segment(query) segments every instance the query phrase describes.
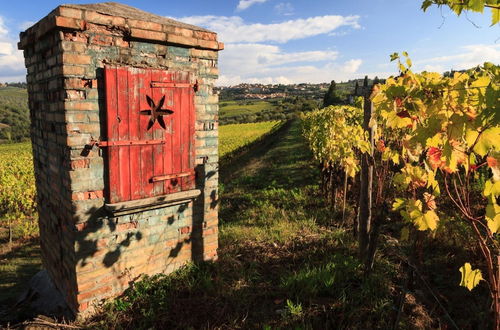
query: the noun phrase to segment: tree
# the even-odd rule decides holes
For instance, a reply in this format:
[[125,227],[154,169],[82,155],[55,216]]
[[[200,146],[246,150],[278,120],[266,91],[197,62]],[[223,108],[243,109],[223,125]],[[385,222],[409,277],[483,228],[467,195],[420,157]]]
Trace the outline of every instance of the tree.
[[336,84],[334,80],[332,80],[329,88],[324,97],[323,103],[323,107],[328,107],[326,106],[341,104],[342,100],[336,88]]
[[358,81],[356,80],[355,88],[354,93],[354,95],[358,96],[356,95],[358,95],[359,85]]
[[497,0],[424,0],[421,7],[423,11],[426,11],[430,6],[435,5],[439,7],[446,6],[448,7],[459,16],[462,12],[466,11],[478,12],[483,13],[485,7],[491,9],[492,21],[491,27],[492,26],[500,22],[500,5]]
[[364,77],[363,86],[364,88],[368,87],[368,76],[366,76]]

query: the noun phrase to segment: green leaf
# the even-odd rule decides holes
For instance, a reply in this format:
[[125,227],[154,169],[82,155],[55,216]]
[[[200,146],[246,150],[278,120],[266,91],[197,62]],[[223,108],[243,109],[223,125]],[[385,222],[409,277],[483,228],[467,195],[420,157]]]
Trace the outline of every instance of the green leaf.
[[460,269],[461,275],[462,273],[460,285],[461,286],[465,287],[470,291],[476,286],[477,286],[480,281],[483,280],[482,274],[480,270],[478,269],[472,270],[470,263],[465,263]]
[[433,4],[431,0],[424,0],[422,4],[421,8],[424,12]]
[[456,154],[453,150],[453,148],[450,144],[448,140],[444,146],[442,155],[446,161],[446,165],[449,167],[452,172],[455,172],[457,168],[457,159]]
[[403,51],[402,54],[403,56],[408,57],[409,56],[408,53],[409,52]]
[[399,54],[395,52],[396,53],[391,54],[390,57],[391,62],[398,59],[399,58]]
[[409,238],[409,228],[406,226],[401,229],[400,241],[407,241]]
[[482,13],[484,9],[484,0],[470,0],[468,4],[468,8],[473,11]]

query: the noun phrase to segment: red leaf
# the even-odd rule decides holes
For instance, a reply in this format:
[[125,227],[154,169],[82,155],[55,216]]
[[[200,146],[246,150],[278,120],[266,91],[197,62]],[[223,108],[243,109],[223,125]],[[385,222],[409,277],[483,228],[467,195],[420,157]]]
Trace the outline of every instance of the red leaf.
[[403,111],[397,113],[396,115],[401,118],[410,118],[410,116],[407,110],[403,110]]
[[494,168],[498,166],[498,162],[497,159],[491,156],[488,156],[486,160],[487,160],[487,163],[490,168]]
[[377,146],[376,146],[378,151],[380,152],[384,152],[386,148],[385,143],[383,140],[378,140],[377,142]]
[[443,151],[438,148],[434,147],[430,147],[428,151],[427,152],[427,158],[430,165],[433,170],[442,166],[443,165],[443,161],[441,159],[442,152]]

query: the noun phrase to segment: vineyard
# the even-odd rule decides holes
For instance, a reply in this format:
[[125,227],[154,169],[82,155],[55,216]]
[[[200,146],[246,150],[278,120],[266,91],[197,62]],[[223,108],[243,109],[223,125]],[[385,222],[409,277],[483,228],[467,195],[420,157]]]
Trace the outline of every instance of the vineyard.
[[[357,79],[338,84],[333,79],[323,99],[306,84],[295,84],[296,94],[288,93],[287,85],[244,84],[196,89],[196,116],[188,116],[197,129],[196,148],[177,148],[191,161],[179,165],[197,164],[185,174],[169,173],[149,175],[161,164],[175,168],[176,153],[148,158],[141,150],[138,166],[131,166],[130,157],[118,157],[119,173],[82,163],[94,149],[74,147],[65,134],[72,157],[69,165],[73,217],[56,213],[59,203],[52,201],[57,184],[45,189],[39,206],[59,221],[47,220],[48,228],[40,238],[38,231],[35,181],[31,143],[25,142],[30,130],[25,90],[10,86],[0,89],[0,328],[24,328],[41,325],[53,328],[106,329],[500,329],[500,66],[497,62],[499,47],[479,44],[462,47],[471,53],[446,53],[413,63],[407,51],[389,55],[395,76],[360,80],[358,72],[376,72],[377,67],[365,68],[377,58],[350,60]],[[280,37],[280,22],[246,24],[242,13],[225,21],[261,31],[253,45],[264,49],[256,61],[266,75],[300,65],[293,74],[314,73],[308,55],[321,59],[323,71],[333,69],[347,75],[350,71],[323,59],[323,52],[311,49],[288,56],[292,46],[264,34],[267,25]],[[48,276],[66,285],[58,289],[81,308],[73,320],[37,316],[32,304],[39,292],[27,290],[26,300],[19,299],[29,280],[42,268],[40,242],[44,253],[44,266],[58,266],[62,272]],[[103,188],[72,189],[81,182],[106,180],[105,192],[111,194],[116,182],[137,183],[130,174],[139,174],[143,184],[174,179],[169,184],[195,172],[195,186],[171,195],[161,194],[102,206]],[[444,25],[448,14],[462,15],[477,28],[474,13],[491,13],[491,27],[500,25],[499,0],[420,0],[421,10],[438,9]],[[159,113],[175,112],[163,109],[164,95],[157,107],[148,95],[151,110],[135,109],[151,116],[149,130],[155,122],[167,129]],[[133,50],[143,41],[134,26],[122,41]],[[147,145],[153,141],[99,141],[99,147]],[[77,39],[94,28],[85,11],[85,27],[74,33],[60,33],[61,37]],[[212,61],[202,43],[203,60],[188,63],[194,65],[212,63],[214,82],[219,57]],[[389,42],[412,41],[415,33],[408,24],[404,35],[389,38]],[[316,18],[300,19],[303,33],[311,33]],[[421,71],[414,68],[445,68],[445,63],[455,68],[442,73]],[[29,82],[30,104],[46,91],[34,89]],[[495,49],[481,61],[492,61],[473,66],[483,49]],[[151,87],[189,85],[151,80]],[[329,56],[341,59],[348,56],[332,47]],[[114,116],[108,109],[107,123],[125,118],[119,113]],[[356,36],[361,36],[366,27],[353,21]],[[260,2],[252,10],[266,7],[266,1],[246,1],[247,6]],[[394,16],[381,17],[393,24],[402,11],[394,10]],[[76,103],[68,99],[60,105],[66,111]],[[311,35],[319,40],[322,34],[335,37],[338,31]],[[94,111],[102,115],[103,108],[96,99]],[[112,25],[110,31],[122,34],[121,25]],[[425,45],[419,24],[418,45]],[[43,171],[43,161],[35,160],[37,171]],[[209,32],[194,31],[192,40]],[[52,92],[44,96],[50,109]],[[274,52],[266,57],[266,42]],[[76,94],[66,88],[66,99]],[[236,42],[228,40],[229,53]],[[367,41],[353,36],[358,45]],[[94,84],[77,78],[75,83]],[[350,17],[361,20],[367,13]],[[93,34],[86,41],[99,41]],[[78,173],[79,165],[90,167]],[[240,41],[239,47],[251,45]]]
[[[0,145],[0,238],[2,242],[37,236],[37,223],[35,199],[35,186],[30,143]],[[235,124],[220,127],[220,141],[219,152],[221,157],[249,145],[278,126],[280,121],[243,124]]]
[[33,170],[31,144],[29,143],[0,145],[0,239],[11,241],[20,238],[26,238],[37,234],[37,223],[35,199],[35,182]]
[[219,127],[219,156],[223,157],[256,141],[261,136],[268,133],[274,129],[277,128],[280,123],[279,121],[271,121],[267,122],[223,125]]
[[499,105],[500,85],[500,67],[490,63],[449,77],[444,77],[436,73],[412,73],[412,64],[406,53],[401,55],[394,53],[390,60],[398,62],[400,73],[398,77],[388,79],[385,84],[373,86],[371,94],[365,98],[364,111],[341,106],[328,108],[308,114],[303,117],[304,134],[317,161],[321,162],[323,181],[322,190],[335,211],[336,199],[343,199],[342,226],[344,222],[346,200],[356,212],[351,225],[358,238],[358,255],[364,264],[365,272],[369,275],[374,265],[380,232],[383,226],[398,226],[401,246],[414,246],[406,255],[411,272],[420,272],[425,262],[425,246],[440,238],[446,242],[445,236],[461,225],[462,249],[476,246],[462,266],[455,270],[461,273],[461,281],[456,283],[470,291],[481,285],[490,293],[494,329],[500,327],[500,254],[498,236],[500,229],[500,113]]

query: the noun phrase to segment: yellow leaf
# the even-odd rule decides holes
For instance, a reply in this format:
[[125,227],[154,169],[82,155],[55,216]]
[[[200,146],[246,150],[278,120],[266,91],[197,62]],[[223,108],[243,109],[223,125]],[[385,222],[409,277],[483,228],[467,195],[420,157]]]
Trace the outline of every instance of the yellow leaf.
[[491,8],[492,14],[492,22],[491,26],[492,26],[500,22],[500,9],[496,8]]
[[486,213],[485,217],[487,221],[488,228],[493,232],[491,233],[495,233],[499,232],[500,228],[500,206],[498,206],[494,200],[487,205],[486,209]]
[[465,287],[470,291],[476,286],[477,286],[480,281],[483,280],[482,274],[480,270],[478,269],[472,270],[470,263],[465,263],[460,269],[461,275],[462,273],[460,285],[461,286]]
[[437,229],[437,224],[439,220],[439,219],[438,215],[432,210],[430,210],[422,214],[421,215],[414,219],[416,225],[418,230],[423,231],[428,229],[433,230]]
[[405,200],[401,198],[395,198],[395,200],[392,206],[392,210],[395,211],[403,208],[405,203]]

